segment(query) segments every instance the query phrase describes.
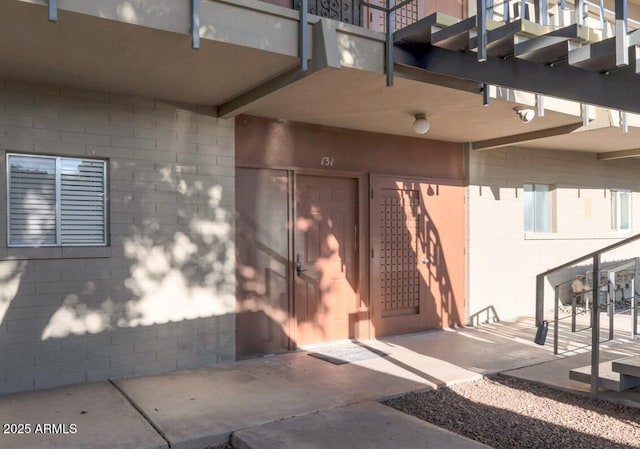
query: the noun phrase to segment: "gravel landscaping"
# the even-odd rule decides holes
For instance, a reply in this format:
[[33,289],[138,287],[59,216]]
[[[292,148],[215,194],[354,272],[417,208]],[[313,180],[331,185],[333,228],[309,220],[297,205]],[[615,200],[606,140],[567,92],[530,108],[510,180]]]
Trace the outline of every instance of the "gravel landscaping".
[[534,383],[503,377],[496,377],[417,394],[413,393],[387,401],[385,404],[404,412],[497,449],[529,448],[534,449],[565,449],[569,448],[590,449],[621,449],[640,448],[640,410],[565,392]]

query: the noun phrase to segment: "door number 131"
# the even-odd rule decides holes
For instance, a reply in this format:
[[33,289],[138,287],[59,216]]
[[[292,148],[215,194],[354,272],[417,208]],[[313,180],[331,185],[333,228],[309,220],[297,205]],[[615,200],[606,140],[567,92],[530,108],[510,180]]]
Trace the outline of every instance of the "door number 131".
[[332,157],[325,156],[321,158],[321,166],[333,166],[334,164],[334,158]]

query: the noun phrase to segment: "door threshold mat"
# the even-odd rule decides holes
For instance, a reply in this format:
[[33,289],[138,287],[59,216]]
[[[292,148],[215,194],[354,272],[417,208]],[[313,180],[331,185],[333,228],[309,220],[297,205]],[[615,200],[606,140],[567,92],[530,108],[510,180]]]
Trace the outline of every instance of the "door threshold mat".
[[375,349],[356,346],[357,347],[350,347],[330,349],[320,352],[309,352],[308,355],[331,363],[337,365],[372,359],[379,357],[385,357],[390,354]]

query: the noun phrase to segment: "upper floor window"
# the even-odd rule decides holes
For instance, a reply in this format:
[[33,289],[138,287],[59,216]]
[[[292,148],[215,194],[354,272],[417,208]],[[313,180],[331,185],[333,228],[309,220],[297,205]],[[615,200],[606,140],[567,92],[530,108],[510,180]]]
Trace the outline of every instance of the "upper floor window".
[[611,189],[611,228],[615,231],[630,231],[631,203],[631,192],[628,190],[615,190]]
[[524,231],[529,232],[551,232],[552,228],[552,209],[551,186],[543,184],[524,183]]
[[107,175],[106,162],[102,160],[15,154],[7,154],[8,245],[14,247],[67,246],[103,246],[107,244],[106,227],[106,183]]

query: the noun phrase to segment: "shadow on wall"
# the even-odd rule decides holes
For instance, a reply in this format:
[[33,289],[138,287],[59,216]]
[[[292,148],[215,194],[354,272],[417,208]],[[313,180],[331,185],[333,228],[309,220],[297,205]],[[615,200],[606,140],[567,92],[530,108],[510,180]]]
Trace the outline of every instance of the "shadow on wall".
[[499,322],[500,319],[493,305],[484,308],[474,313],[469,316],[469,325],[476,325],[492,323]]
[[[221,207],[222,190],[220,186],[206,187],[202,181],[196,181],[189,185],[185,181],[174,182],[165,170],[163,184],[176,189],[178,198],[185,202],[180,209],[179,224],[172,226],[162,222],[161,217],[150,218],[143,224],[130,226],[131,234],[123,237],[114,246],[122,245],[127,262],[128,276],[121,285],[114,285],[107,278],[110,273],[102,273],[106,280],[86,281],[83,290],[66,296],[62,306],[52,316],[42,334],[42,339],[66,337],[70,334],[93,333],[126,327],[145,326],[225,314],[234,308],[234,288],[229,276],[234,270],[233,244],[232,239],[233,229],[229,222],[228,211]],[[105,299],[97,308],[93,297],[91,306],[84,301],[84,297],[91,297],[106,287],[107,282],[112,290],[122,287],[119,291]],[[199,208],[198,203],[207,204],[207,208]]]
[[[236,168],[236,210],[237,268],[236,266],[238,303],[237,310],[237,352],[240,357],[258,354],[279,352],[291,349],[293,344],[289,338],[292,317],[289,312],[292,308],[289,303],[290,271],[288,235],[289,208],[288,189],[289,179],[286,171],[278,170],[260,170]],[[248,336],[243,329],[252,331]]]
[[201,366],[234,359],[235,261],[232,207],[234,198],[224,191],[224,182],[203,164],[151,162],[152,168],[147,167],[140,182],[123,181],[119,172],[128,173],[138,164],[146,166],[150,163],[113,158],[110,162],[111,189],[110,194],[110,248],[77,248],[77,258],[20,260],[10,257],[12,253],[42,254],[47,248],[9,250],[9,256],[0,262],[0,342],[6,345],[6,351],[0,352],[0,394],[35,388],[41,388],[120,376],[153,373]]
[[428,277],[427,282],[428,290],[431,295],[439,295],[434,300],[437,312],[443,322],[440,324],[447,327],[462,326],[462,317],[458,307],[452,286],[448,267],[438,229],[425,206],[426,232],[426,240],[425,242],[427,258],[430,262],[428,269]]
[[170,16],[171,12],[172,6],[168,0],[160,2],[155,1],[151,2],[147,0],[132,0],[128,1],[125,0],[115,3],[110,2],[102,5],[98,12],[103,17],[116,17],[120,20],[132,24],[145,25],[145,18],[154,18]]
[[[338,187],[323,188],[325,178],[317,178],[318,184],[308,178],[299,182],[296,190],[295,209],[296,217],[292,220],[289,173],[280,170],[236,168],[236,199],[238,323],[237,348],[239,357],[286,351],[311,340],[317,342],[335,338],[331,331],[341,333],[343,339],[356,335],[354,328],[349,326],[348,314],[356,306],[357,274],[353,223],[349,225],[344,213],[345,205],[339,201],[349,196],[341,187],[351,187],[352,179],[337,180]],[[295,248],[290,247],[289,236],[295,231]],[[298,263],[301,274],[291,276]]]
[[[453,249],[445,249],[445,242],[441,234],[441,228],[447,229],[450,233],[453,226],[462,226],[461,233],[465,227],[458,223],[454,223],[447,211],[447,204],[450,200],[448,188],[435,183],[428,183],[425,190],[424,182],[421,188],[421,205],[424,216],[424,235],[421,240],[422,250],[427,262],[426,277],[427,291],[435,311],[440,318],[439,327],[453,327],[463,325],[463,314],[458,307],[459,298],[456,298],[452,283],[452,279],[445,254],[454,251]],[[453,234],[453,239],[460,238],[460,235]],[[451,233],[447,236],[451,240]],[[462,265],[457,269],[464,269]],[[464,273],[457,274],[464,277]]]
[[[329,210],[318,206],[312,201],[297,209],[296,225],[312,222],[318,225],[296,229],[296,249],[291,248],[289,243],[290,203],[289,192],[291,180],[287,171],[281,170],[238,168],[236,172],[236,193],[238,324],[237,345],[239,357],[284,351],[296,347],[296,330],[303,326],[318,327],[312,332],[320,336],[329,334],[327,316],[342,317],[333,308],[342,307],[347,318],[348,336],[358,336],[359,323],[370,321],[379,335],[445,327],[462,326],[464,318],[455,292],[464,273],[458,273],[455,286],[449,271],[447,255],[460,253],[460,258],[452,263],[462,269],[463,249],[449,243],[460,241],[458,233],[465,228],[458,216],[462,214],[462,187],[422,183],[393,182],[393,188],[380,190],[375,199],[384,203],[379,218],[371,218],[382,226],[372,237],[382,239],[379,259],[371,300],[381,303],[381,318],[369,317],[368,306],[369,298],[360,298],[361,308],[346,310],[350,298],[358,292],[358,276],[350,272],[352,264],[347,253],[353,245]],[[301,268],[319,272],[318,278],[308,272],[291,279],[295,263],[293,254],[299,251],[319,254],[312,269],[303,257]],[[310,290],[317,290],[319,300],[301,300]],[[452,214],[450,203],[460,200],[460,214]],[[325,238],[300,234],[318,233],[323,228],[327,230]],[[335,286],[333,280],[344,277],[343,290]],[[338,260],[344,273],[331,272]],[[340,199],[337,195],[332,201],[341,207]],[[447,229],[444,238],[440,232],[441,226]],[[295,283],[295,293],[289,297]]]

